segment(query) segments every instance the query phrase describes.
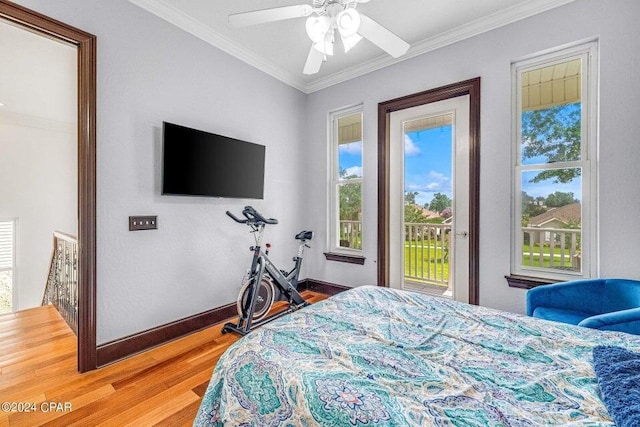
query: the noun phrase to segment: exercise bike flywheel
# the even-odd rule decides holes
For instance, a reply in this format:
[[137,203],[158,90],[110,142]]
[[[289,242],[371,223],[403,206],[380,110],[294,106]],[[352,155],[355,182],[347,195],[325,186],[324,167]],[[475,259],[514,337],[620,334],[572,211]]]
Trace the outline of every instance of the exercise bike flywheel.
[[[256,299],[253,314],[252,322],[258,321],[265,317],[269,312],[274,302],[275,294],[274,286],[271,280],[266,275],[263,276],[259,286],[258,286]],[[242,320],[246,320],[248,316],[253,291],[255,287],[253,286],[254,278],[250,278],[243,284],[237,300],[237,311]]]

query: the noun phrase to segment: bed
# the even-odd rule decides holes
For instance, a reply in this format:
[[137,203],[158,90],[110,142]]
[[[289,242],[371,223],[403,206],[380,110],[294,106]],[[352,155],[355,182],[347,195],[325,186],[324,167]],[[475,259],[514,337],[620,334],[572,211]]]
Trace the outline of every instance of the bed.
[[602,401],[592,364],[592,349],[598,345],[616,346],[640,352],[640,337],[618,332],[604,332],[532,318],[429,296],[377,287],[366,286],[352,289],[274,321],[249,334],[232,345],[218,362],[194,423],[198,426],[431,426],[467,426],[614,425]]

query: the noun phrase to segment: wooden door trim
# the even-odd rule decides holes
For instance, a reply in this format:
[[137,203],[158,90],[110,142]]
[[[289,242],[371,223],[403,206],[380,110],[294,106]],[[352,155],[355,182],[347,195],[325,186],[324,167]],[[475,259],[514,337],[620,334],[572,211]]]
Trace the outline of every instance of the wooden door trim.
[[377,278],[378,286],[389,286],[389,215],[390,203],[389,198],[390,148],[389,121],[392,112],[461,96],[469,95],[470,99],[469,155],[470,153],[469,203],[469,302],[477,305],[479,301],[479,253],[480,151],[480,77],[387,101],[378,104],[378,252],[377,256],[378,272]]
[[78,79],[78,127],[77,131],[78,145],[78,227],[79,261],[78,272],[79,276],[78,363],[78,371],[83,372],[96,368],[96,182],[96,36],[6,0],[0,0],[0,18],[45,36],[54,38],[76,46],[78,55],[77,65]]

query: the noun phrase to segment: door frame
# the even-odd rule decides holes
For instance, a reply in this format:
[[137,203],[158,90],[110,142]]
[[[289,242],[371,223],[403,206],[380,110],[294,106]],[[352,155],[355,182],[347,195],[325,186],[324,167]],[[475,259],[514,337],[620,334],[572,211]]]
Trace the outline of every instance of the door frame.
[[54,38],[77,47],[77,62],[78,93],[77,108],[78,119],[77,140],[77,150],[78,166],[77,170],[78,186],[78,239],[79,249],[78,272],[79,278],[78,291],[79,295],[78,308],[78,371],[85,372],[96,368],[96,213],[96,37],[83,31],[6,0],[0,0],[0,17],[18,26],[50,38]]
[[390,114],[396,111],[466,95],[469,95],[470,110],[469,121],[469,159],[470,163],[469,176],[469,303],[479,305],[479,255],[480,149],[480,77],[472,79],[413,94],[383,102],[378,104],[378,252],[377,256],[378,274],[378,286],[388,287],[389,281],[389,242],[390,178]]

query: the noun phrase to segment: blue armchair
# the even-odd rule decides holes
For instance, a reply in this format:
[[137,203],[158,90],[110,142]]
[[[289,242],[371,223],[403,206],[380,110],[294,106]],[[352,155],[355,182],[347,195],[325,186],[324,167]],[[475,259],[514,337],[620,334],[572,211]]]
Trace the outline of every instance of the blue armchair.
[[623,279],[584,279],[541,286],[531,289],[527,293],[527,315],[539,318],[582,326],[595,329],[620,331],[640,335],[640,281]]

